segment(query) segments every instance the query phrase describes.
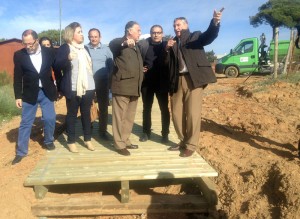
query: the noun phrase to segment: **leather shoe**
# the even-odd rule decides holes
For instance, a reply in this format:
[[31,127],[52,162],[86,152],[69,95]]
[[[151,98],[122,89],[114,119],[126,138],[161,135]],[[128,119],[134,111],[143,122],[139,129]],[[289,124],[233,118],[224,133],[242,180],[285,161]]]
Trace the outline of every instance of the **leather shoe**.
[[138,149],[138,145],[135,145],[132,144],[125,147],[128,149]]
[[79,152],[75,143],[70,143],[72,144],[68,144],[69,151],[73,153],[78,153]]
[[182,157],[191,157],[189,156],[193,155],[194,152],[196,152],[188,149],[185,149],[185,150],[181,152],[179,156]]
[[146,133],[143,133],[139,140],[141,142],[145,142],[150,139],[150,134]]
[[51,144],[47,144],[43,146],[44,149],[49,150],[54,150],[55,148],[55,147],[54,143],[49,143]]
[[91,141],[85,141],[85,144],[87,148],[88,149],[92,151],[96,150],[95,149],[95,148]]
[[182,146],[178,145],[174,146],[172,146],[167,149],[170,151],[181,151],[186,149]]
[[100,139],[107,141],[109,141],[110,140],[106,132],[100,132],[99,135]]
[[125,148],[122,149],[117,150],[117,152],[121,155],[126,156],[130,156],[130,152]]
[[17,154],[12,162],[12,165],[14,165],[20,162],[23,158],[23,156],[18,155]]
[[161,141],[163,143],[168,143],[169,141],[168,135],[163,135]]

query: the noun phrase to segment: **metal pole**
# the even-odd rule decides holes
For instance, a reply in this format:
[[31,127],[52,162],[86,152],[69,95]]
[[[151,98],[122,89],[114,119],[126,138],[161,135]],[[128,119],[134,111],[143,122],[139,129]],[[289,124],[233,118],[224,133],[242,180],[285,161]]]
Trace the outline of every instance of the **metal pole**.
[[59,19],[60,33],[60,37],[59,46],[61,46],[61,0],[59,0]]

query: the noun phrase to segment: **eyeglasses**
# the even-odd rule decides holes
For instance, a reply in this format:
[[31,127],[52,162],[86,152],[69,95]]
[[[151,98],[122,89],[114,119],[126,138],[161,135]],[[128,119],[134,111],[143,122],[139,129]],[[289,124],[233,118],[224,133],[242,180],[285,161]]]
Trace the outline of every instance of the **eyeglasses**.
[[161,32],[151,32],[151,34],[155,35],[159,35],[163,33]]
[[36,43],[37,39],[32,43],[26,43],[22,42],[23,46],[27,47],[31,47]]

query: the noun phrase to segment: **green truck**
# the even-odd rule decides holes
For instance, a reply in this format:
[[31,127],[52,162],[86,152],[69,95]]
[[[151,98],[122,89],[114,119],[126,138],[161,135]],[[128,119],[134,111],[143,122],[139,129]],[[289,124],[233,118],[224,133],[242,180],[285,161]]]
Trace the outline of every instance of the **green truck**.
[[[261,74],[273,73],[274,66],[273,62],[274,56],[274,43],[272,40],[269,47],[265,45],[265,36],[263,33],[260,37],[260,43],[258,37],[249,38],[241,40],[239,44],[235,48],[230,50],[230,53],[217,60],[217,63],[215,67],[215,72],[218,74],[224,74],[228,77],[237,77],[241,75],[252,73],[263,73]],[[278,44],[278,52],[279,74],[283,70],[285,59],[288,52],[290,41],[288,40],[280,40]],[[294,58],[299,58],[299,54],[294,54]]]

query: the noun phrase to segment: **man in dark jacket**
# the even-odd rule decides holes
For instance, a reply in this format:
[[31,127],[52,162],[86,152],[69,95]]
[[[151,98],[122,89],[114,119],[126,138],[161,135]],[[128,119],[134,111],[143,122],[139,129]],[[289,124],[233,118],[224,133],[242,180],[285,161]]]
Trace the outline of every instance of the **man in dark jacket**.
[[200,135],[201,113],[203,91],[207,84],[216,82],[216,78],[204,51],[204,47],[212,42],[217,37],[219,29],[221,16],[221,12],[214,11],[213,18],[207,30],[202,33],[198,31],[191,33],[188,28],[188,21],[183,17],[176,18],[173,25],[176,36],[175,38],[168,41],[166,48],[169,58],[170,88],[172,116],[175,130],[181,143],[176,146],[170,147],[169,150],[180,150],[180,157],[190,157],[198,147]]
[[129,21],[125,27],[125,37],[114,39],[108,44],[113,54],[115,66],[112,75],[111,90],[113,95],[112,102],[112,121],[113,135],[116,149],[118,153],[125,156],[129,156],[130,152],[126,149],[137,149],[139,146],[131,144],[129,139],[133,126],[139,96],[143,77],[143,63],[140,51],[136,44],[141,34],[141,30],[139,24],[134,21]]
[[164,50],[166,45],[166,41],[163,41],[163,28],[159,25],[153,25],[150,29],[150,37],[146,39],[139,41],[139,45],[143,59],[144,65],[144,79],[142,85],[143,114],[143,133],[141,137],[140,136],[140,141],[145,142],[150,138],[151,132],[151,111],[155,94],[157,98],[161,113],[162,131],[162,142],[164,143],[168,142],[168,138],[170,121],[170,115],[168,105],[168,81],[167,66],[165,63],[164,55]]
[[14,53],[14,90],[17,107],[22,109],[22,116],[19,130],[16,155],[12,163],[12,165],[19,163],[28,152],[28,146],[31,130],[37,111],[38,105],[40,105],[42,112],[42,116],[44,124],[44,147],[49,150],[56,149],[53,143],[54,139],[53,135],[55,127],[56,117],[54,106],[54,101],[56,100],[57,96],[56,88],[52,76],[52,67],[54,60],[54,53],[50,48],[42,47],[39,44],[38,36],[36,32],[32,30],[25,30],[22,35],[22,42],[25,48],[24,48]]

